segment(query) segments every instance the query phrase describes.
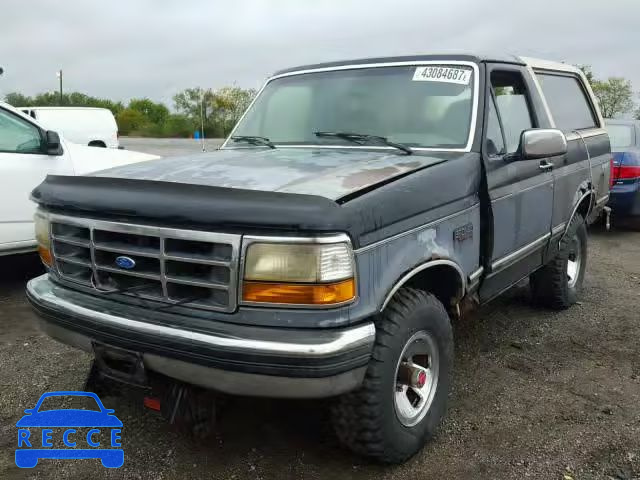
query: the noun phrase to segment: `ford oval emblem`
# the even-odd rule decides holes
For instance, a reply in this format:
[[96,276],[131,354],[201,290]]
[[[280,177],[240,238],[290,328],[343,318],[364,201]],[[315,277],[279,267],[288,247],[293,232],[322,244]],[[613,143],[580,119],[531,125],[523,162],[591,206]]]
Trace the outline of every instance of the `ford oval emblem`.
[[118,256],[115,260],[116,265],[121,268],[126,269],[132,269],[134,268],[136,264],[135,260],[129,257],[125,256]]

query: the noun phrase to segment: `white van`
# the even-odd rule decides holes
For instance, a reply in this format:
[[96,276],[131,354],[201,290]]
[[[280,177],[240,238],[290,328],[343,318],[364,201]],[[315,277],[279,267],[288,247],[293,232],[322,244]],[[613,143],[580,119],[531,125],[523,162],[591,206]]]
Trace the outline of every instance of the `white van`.
[[81,107],[23,107],[22,111],[36,120],[48,129],[54,130],[60,133],[68,140],[76,144],[100,147],[119,148],[117,124],[111,111],[103,108]]

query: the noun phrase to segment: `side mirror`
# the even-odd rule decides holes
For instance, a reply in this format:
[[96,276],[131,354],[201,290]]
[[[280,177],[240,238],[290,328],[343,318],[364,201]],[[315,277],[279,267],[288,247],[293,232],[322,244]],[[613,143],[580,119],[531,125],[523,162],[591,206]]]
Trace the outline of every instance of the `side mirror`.
[[530,129],[522,132],[519,147],[520,159],[525,160],[539,159],[549,157],[563,155],[567,153],[567,141],[565,135],[559,129]]
[[55,131],[48,130],[45,132],[46,150],[47,155],[62,155],[63,152],[59,135]]
[[24,413],[29,414],[33,414],[35,410],[36,409],[26,409],[25,408]]

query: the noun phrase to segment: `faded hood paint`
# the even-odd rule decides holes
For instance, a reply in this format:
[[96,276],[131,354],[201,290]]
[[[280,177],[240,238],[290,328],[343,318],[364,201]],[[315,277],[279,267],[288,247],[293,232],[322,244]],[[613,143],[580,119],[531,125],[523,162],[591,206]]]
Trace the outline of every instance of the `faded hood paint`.
[[446,154],[420,155],[407,155],[390,151],[310,149],[294,149],[284,148],[263,150],[264,149],[229,149],[186,156],[170,157],[150,162],[137,163],[93,173],[92,176],[133,179],[275,192],[318,195],[332,200],[336,200],[353,193],[412,171],[443,162]]

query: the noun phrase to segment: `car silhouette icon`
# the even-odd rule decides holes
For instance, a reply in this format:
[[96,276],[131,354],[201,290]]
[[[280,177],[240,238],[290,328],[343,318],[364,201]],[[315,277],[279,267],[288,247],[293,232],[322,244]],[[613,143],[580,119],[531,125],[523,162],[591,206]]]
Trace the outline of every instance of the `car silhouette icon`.
[[[124,453],[120,443],[120,433],[123,423],[113,414],[114,410],[105,408],[96,393],[75,391],[60,391],[46,393],[41,396],[34,408],[25,410],[25,415],[15,424],[18,428],[18,447],[15,452],[15,461],[17,466],[23,468],[34,468],[40,459],[86,459],[93,458],[100,459],[105,468],[118,468],[124,464]],[[56,398],[56,401],[69,401],[80,400],[91,405],[92,409],[65,408],[43,409],[43,402],[51,403],[52,397],[67,397],[62,399]],[[65,448],[53,448],[52,437],[54,429],[65,429],[62,438]],[[76,445],[84,441],[88,444],[88,448],[76,448]],[[90,429],[84,436],[75,429]],[[111,442],[104,442],[105,430]],[[34,429],[42,429],[41,435],[36,435]]]

